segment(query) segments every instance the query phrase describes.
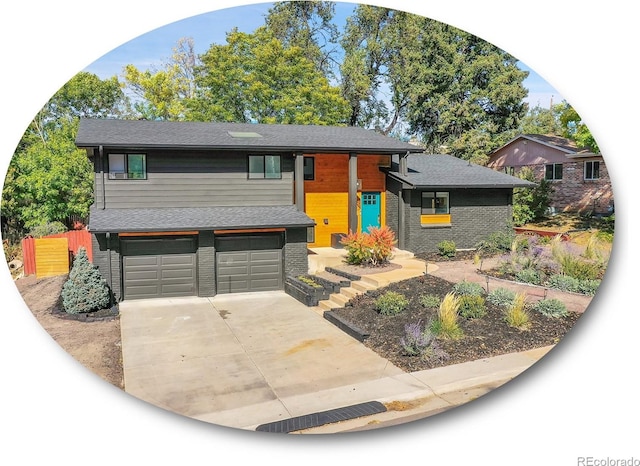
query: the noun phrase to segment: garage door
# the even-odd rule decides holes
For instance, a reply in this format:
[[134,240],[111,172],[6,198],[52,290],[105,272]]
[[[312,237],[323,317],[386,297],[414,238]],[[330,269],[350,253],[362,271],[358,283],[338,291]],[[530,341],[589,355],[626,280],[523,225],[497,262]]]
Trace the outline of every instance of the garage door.
[[123,266],[124,278],[124,299],[133,299],[192,296],[197,295],[196,276],[196,255],[197,243],[194,237],[173,238],[135,239],[122,241]]
[[283,236],[279,234],[251,235],[237,235],[221,236],[216,238],[217,293],[229,293],[278,290],[283,289],[283,273],[282,258]]

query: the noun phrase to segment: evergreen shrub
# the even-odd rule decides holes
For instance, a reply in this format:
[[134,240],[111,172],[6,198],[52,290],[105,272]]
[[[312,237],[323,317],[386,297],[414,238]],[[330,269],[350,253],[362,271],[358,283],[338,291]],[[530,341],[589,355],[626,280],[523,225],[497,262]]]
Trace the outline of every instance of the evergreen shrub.
[[106,282],[98,270],[88,259],[85,248],[81,247],[78,251],[68,278],[64,284],[62,290],[62,301],[64,310],[70,314],[76,314],[94,312],[108,307],[111,300],[110,291]]

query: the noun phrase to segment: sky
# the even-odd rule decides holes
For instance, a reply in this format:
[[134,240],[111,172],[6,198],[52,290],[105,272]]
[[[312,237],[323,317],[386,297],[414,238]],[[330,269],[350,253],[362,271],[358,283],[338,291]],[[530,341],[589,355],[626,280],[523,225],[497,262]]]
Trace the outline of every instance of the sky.
[[[418,462],[459,465],[525,466],[587,464],[613,465],[615,460],[640,458],[635,424],[640,416],[640,399],[637,393],[637,331],[640,320],[633,290],[637,289],[640,252],[637,242],[637,170],[632,170],[640,95],[637,91],[637,16],[633,2],[592,2],[545,0],[506,3],[502,0],[450,0],[446,1],[370,0],[372,4],[403,9],[452,24],[485,39],[520,58],[548,80],[580,113],[597,139],[613,181],[616,204],[616,228],[613,254],[604,282],[584,317],[551,353],[513,381],[474,402],[428,420],[361,435],[346,433],[346,437],[264,436],[213,428],[148,406],[101,381],[66,354],[37,323],[11,281],[8,269],[0,270],[2,383],[0,387],[2,440],[0,464],[36,464],[63,460],[65,465],[161,464],[206,465],[232,458],[235,464],[277,464],[303,461],[307,465]],[[62,85],[101,56],[145,32],[180,19],[227,7],[256,3],[249,0],[184,0],[154,3],[131,0],[94,1],[88,9],[86,0],[36,0],[0,3],[0,43],[4,45],[2,54],[0,132],[0,173],[3,177],[20,138],[39,109]],[[228,23],[221,20],[214,28],[225,32]],[[156,59],[155,51],[145,57]]]
[[[183,37],[193,38],[197,54],[202,54],[213,44],[224,44],[227,32],[236,26],[240,31],[249,33],[264,24],[264,18],[272,4],[267,2],[213,11],[170,23],[141,35],[112,50],[89,65],[84,70],[95,74],[103,79],[116,75],[121,76],[124,66],[132,64],[142,71],[154,67],[158,69],[170,57],[174,46]],[[562,97],[556,89],[526,64],[520,61],[518,67],[530,73],[523,83],[529,93],[525,100],[532,107],[539,106],[548,108],[551,103],[558,103],[562,101]],[[342,28],[346,17],[352,13],[355,3],[337,3],[334,22]]]

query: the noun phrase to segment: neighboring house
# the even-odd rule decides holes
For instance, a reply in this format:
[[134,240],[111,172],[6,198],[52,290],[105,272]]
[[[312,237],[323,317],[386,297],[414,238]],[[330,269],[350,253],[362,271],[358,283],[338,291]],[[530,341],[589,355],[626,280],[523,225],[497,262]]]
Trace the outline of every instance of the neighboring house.
[[416,252],[434,250],[442,239],[454,240],[459,247],[473,247],[483,236],[507,225],[511,218],[511,193],[514,186],[527,185],[522,180],[447,156],[425,156],[422,148],[362,128],[318,126],[82,119],[75,143],[87,151],[95,170],[95,199],[91,208],[88,227],[93,239],[93,259],[118,300],[178,296],[210,296],[223,293],[284,289],[285,276],[307,273],[309,248],[330,246],[343,233],[366,230],[371,226],[388,225],[398,233],[398,246]]
[[437,251],[438,243],[445,240],[454,241],[457,249],[471,249],[493,232],[509,228],[512,218],[512,207],[513,187],[535,187],[533,183],[480,166],[449,155],[412,155],[403,158],[394,157],[392,166],[387,172],[387,225],[396,232],[399,248],[417,252]]
[[524,134],[515,138],[490,154],[487,166],[495,170],[503,171],[509,174],[517,174],[522,167],[528,166],[533,169],[538,179],[546,179],[552,181],[553,193],[550,206],[554,212],[569,212],[607,214],[613,212],[614,204],[611,182],[602,155],[579,149],[572,140],[555,136]]

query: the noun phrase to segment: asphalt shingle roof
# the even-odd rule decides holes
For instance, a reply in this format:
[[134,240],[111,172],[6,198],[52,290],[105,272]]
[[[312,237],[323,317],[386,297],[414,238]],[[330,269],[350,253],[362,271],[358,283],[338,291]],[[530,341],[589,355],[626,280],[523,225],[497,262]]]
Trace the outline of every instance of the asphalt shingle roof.
[[496,187],[500,188],[531,187],[536,184],[513,176],[448,155],[423,155],[413,154],[408,156],[407,163],[408,171],[407,175],[402,175],[399,171],[398,158],[395,156],[389,173],[390,175],[415,187],[454,188],[485,188]]
[[411,152],[416,153],[423,152],[422,148],[363,128],[308,125],[284,125],[229,123],[179,122],[136,120],[95,119],[81,119],[76,139],[77,147],[95,147],[99,146],[141,148],[186,148],[239,150],[248,149],[261,149],[278,151],[333,152],[344,152],[353,151],[364,153],[390,154]]
[[278,227],[305,227],[314,225],[314,221],[303,212],[298,211],[295,206],[268,206],[266,207],[227,207],[169,208],[135,208],[103,209],[91,208],[90,213],[89,230],[93,232],[134,232],[157,231],[178,231],[228,229],[269,228]]

